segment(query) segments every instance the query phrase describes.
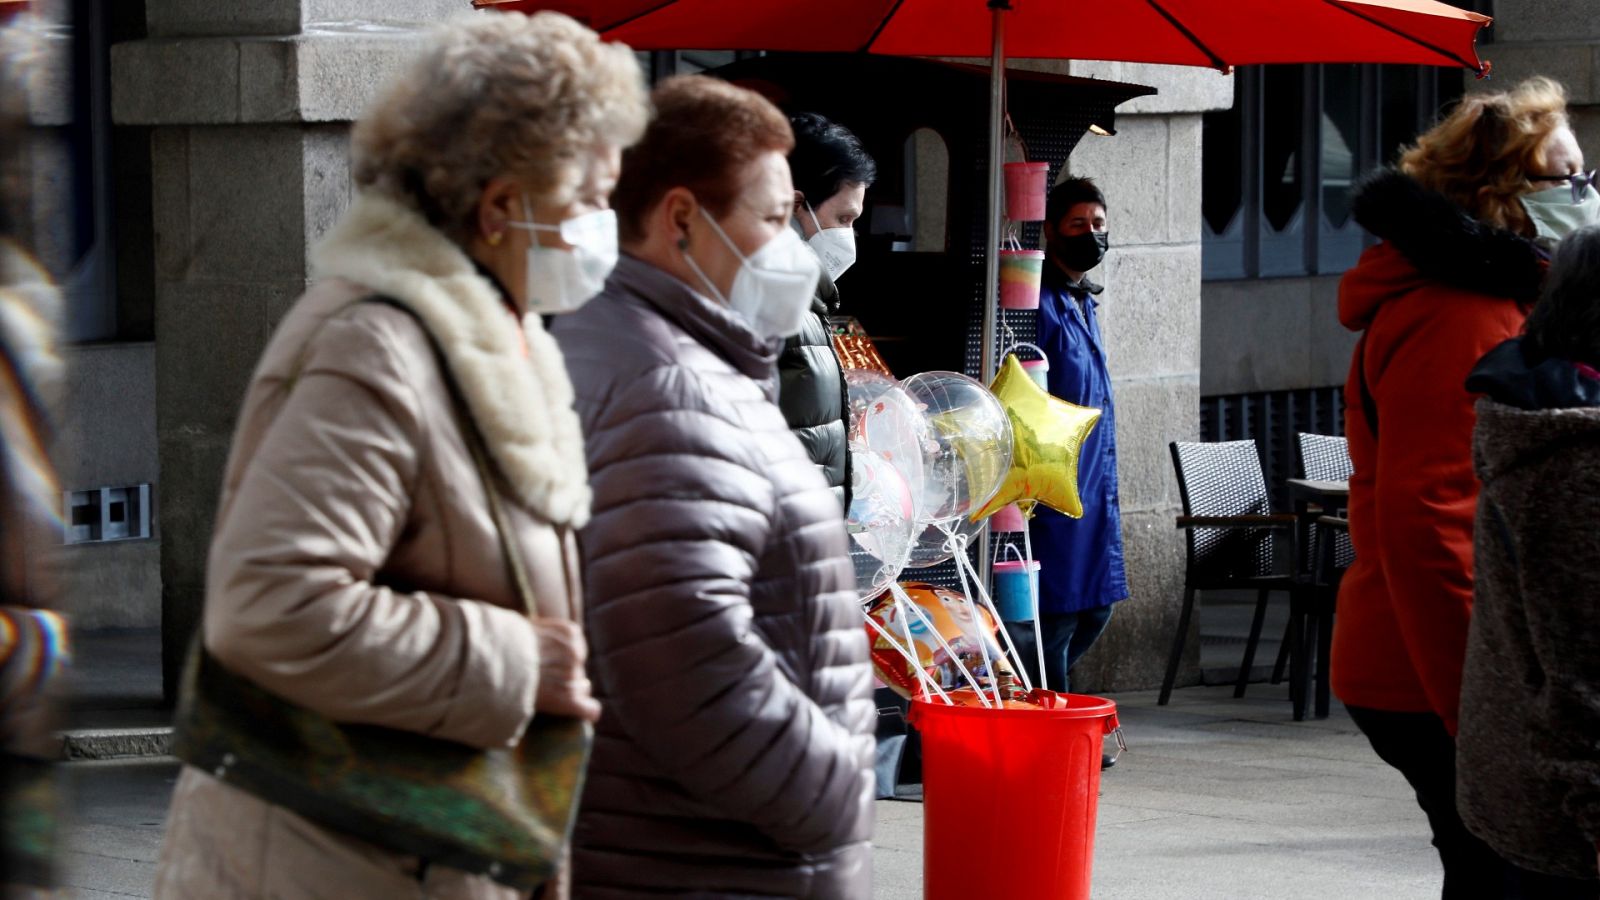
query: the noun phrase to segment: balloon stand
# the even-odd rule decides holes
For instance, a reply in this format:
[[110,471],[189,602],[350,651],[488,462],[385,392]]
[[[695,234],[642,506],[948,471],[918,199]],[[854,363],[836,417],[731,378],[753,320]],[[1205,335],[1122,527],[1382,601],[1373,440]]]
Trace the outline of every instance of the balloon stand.
[[[975,898],[1089,898],[1104,736],[1114,735],[1122,745],[1115,703],[1104,698],[1040,691],[1018,694],[998,708],[978,705],[969,691],[952,692],[953,705],[913,700],[909,721],[922,735],[924,794],[924,897],[928,900],[971,900]],[[991,825],[974,828],[974,821]]]

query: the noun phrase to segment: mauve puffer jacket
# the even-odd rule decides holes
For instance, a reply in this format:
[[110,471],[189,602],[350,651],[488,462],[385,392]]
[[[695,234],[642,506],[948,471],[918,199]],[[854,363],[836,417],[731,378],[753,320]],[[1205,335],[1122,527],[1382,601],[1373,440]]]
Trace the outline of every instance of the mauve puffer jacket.
[[573,845],[574,898],[651,896],[869,898],[874,713],[867,653],[839,505],[773,403],[776,344],[758,339],[738,317],[651,265],[625,255],[600,296],[553,327],[569,366],[585,431],[594,497],[592,522],[580,535],[588,595],[586,618],[595,686],[604,706]]

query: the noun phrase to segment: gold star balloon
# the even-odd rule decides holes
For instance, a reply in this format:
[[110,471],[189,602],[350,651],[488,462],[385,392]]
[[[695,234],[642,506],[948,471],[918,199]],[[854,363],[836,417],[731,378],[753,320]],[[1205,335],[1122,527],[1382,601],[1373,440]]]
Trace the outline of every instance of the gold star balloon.
[[1079,460],[1083,444],[1101,417],[1101,410],[1074,405],[1050,395],[1029,377],[1014,354],[1008,355],[991,387],[1011,421],[1014,445],[1011,464],[999,491],[972,516],[973,521],[989,516],[1009,504],[1036,501],[1067,516],[1080,519],[1083,509],[1078,487]]

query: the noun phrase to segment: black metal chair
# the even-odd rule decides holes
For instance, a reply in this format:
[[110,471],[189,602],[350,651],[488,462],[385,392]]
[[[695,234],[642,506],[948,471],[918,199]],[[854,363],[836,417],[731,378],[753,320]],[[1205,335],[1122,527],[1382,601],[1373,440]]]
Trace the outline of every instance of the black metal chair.
[[[1315,646],[1315,715],[1325,717],[1328,711],[1332,628],[1338,590],[1343,574],[1355,558],[1344,510],[1322,509],[1314,522],[1302,522],[1297,544],[1310,550],[1297,564],[1297,578],[1305,590],[1295,592],[1291,603],[1290,616],[1274,667],[1272,684],[1281,683],[1286,665],[1292,664],[1290,693],[1297,720],[1303,718],[1310,675],[1303,663],[1304,651]],[[1354,472],[1345,437],[1302,433],[1296,436],[1301,478],[1322,481],[1347,481]]]
[[1328,481],[1348,481],[1353,472],[1353,464],[1349,456],[1347,439],[1343,436],[1297,433],[1297,446],[1301,477],[1309,479]]
[[1234,696],[1243,697],[1254,660],[1271,590],[1293,591],[1292,573],[1279,571],[1279,542],[1286,536],[1293,538],[1294,515],[1273,513],[1254,440],[1218,443],[1172,442],[1170,446],[1184,512],[1175,525],[1186,532],[1187,552],[1184,595],[1179,622],[1158,701],[1161,706],[1168,703],[1187,638],[1197,590],[1255,589],[1259,594]]

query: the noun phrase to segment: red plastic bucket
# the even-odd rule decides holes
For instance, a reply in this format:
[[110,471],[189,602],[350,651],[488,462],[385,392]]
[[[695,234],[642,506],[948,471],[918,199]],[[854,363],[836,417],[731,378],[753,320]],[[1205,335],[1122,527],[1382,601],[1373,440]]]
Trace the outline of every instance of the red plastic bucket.
[[[1056,694],[1058,705],[1049,709],[1010,703],[1006,709],[945,705],[941,700],[913,701],[910,719],[922,734],[924,793],[924,897],[928,900],[973,900],[977,898],[1050,898],[1054,900],[1089,899],[1103,738],[1119,729],[1114,701],[1086,695]],[[971,692],[951,692],[954,698],[964,694],[973,704]]]

